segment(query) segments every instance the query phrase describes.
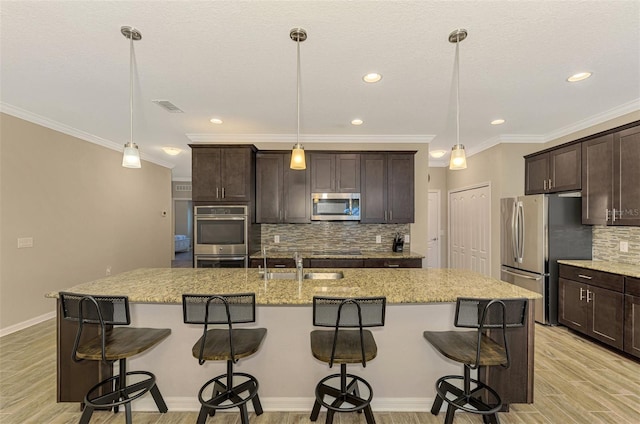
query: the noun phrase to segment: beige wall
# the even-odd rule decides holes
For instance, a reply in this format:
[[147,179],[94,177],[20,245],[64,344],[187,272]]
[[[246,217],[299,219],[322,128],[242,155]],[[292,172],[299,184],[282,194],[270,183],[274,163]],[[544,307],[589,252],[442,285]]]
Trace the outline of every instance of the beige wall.
[[[170,267],[173,244],[171,233],[171,170],[145,161],[141,170],[121,168],[121,153],[81,140],[5,114],[0,114],[0,331],[7,328],[54,311],[54,300],[44,298],[44,294],[105,276],[108,266],[113,274],[140,267]],[[34,247],[17,249],[17,238],[33,237]]]

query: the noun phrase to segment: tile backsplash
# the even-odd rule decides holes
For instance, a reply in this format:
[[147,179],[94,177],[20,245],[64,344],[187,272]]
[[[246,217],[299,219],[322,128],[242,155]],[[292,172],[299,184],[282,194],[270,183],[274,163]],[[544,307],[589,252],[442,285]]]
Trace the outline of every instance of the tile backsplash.
[[[340,251],[353,250],[383,252],[391,252],[394,234],[410,235],[410,224],[363,224],[352,222],[313,222],[309,224],[261,224],[261,244],[269,249],[290,250],[306,250]],[[410,243],[404,243],[404,251],[410,251]],[[376,236],[380,236],[382,243],[376,243]],[[274,242],[275,236],[279,236],[279,243]]]
[[[640,227],[630,227],[622,226],[618,227],[600,226],[593,226],[593,260],[605,260],[631,264],[640,265]],[[628,243],[628,252],[620,252],[620,241]]]

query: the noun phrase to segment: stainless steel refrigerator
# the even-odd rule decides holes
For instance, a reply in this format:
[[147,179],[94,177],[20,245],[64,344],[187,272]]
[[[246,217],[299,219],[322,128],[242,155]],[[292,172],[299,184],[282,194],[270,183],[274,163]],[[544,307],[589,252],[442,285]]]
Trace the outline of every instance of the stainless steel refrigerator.
[[535,321],[555,326],[558,322],[558,259],[592,259],[592,227],[581,224],[581,198],[558,194],[541,194],[501,199],[501,279],[542,295],[544,299],[535,302]]

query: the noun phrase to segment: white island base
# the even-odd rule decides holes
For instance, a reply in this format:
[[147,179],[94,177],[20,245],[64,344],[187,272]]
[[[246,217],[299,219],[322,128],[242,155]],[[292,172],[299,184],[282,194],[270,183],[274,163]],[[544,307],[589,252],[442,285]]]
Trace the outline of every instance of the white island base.
[[[435,395],[435,382],[442,375],[462,373],[462,366],[443,357],[428,344],[422,335],[424,330],[450,330],[453,326],[455,305],[450,303],[387,305],[385,326],[372,329],[378,348],[378,356],[364,368],[359,364],[348,365],[348,372],[361,376],[372,385],[374,395],[372,406],[374,411],[429,411]],[[259,381],[259,394],[264,411],[310,411],[313,405],[315,386],[324,376],[339,372],[339,364],[331,368],[311,355],[309,334],[312,330],[312,306],[257,306],[256,326],[267,328],[267,336],[259,351],[253,356],[241,359],[234,367],[238,371],[254,375]],[[129,370],[149,370],[157,376],[157,383],[170,411],[196,411],[201,408],[197,398],[198,389],[209,379],[226,372],[226,362],[208,362],[201,366],[191,352],[192,347],[202,334],[202,326],[182,324],[182,305],[154,304],[131,304],[132,325],[139,327],[171,328],[172,335],[153,349],[129,360]],[[131,404],[134,410],[157,411],[151,396],[146,397]]]

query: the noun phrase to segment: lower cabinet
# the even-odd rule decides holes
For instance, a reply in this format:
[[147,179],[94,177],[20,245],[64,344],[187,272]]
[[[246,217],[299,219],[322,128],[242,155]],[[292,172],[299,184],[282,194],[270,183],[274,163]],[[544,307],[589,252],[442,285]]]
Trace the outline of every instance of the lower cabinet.
[[626,277],[625,292],[624,300],[625,304],[624,333],[624,352],[640,358],[640,279],[630,277]]
[[559,322],[566,326],[618,349],[622,350],[624,345],[624,298],[624,276],[564,265],[560,264],[559,293]]
[[[302,265],[306,268],[422,268],[422,258],[379,258],[373,259],[369,258],[365,259],[331,258],[305,258]],[[293,259],[285,258],[267,258],[267,268],[295,268],[295,263]],[[254,268],[263,267],[263,259],[259,258],[251,258],[249,267]]]

